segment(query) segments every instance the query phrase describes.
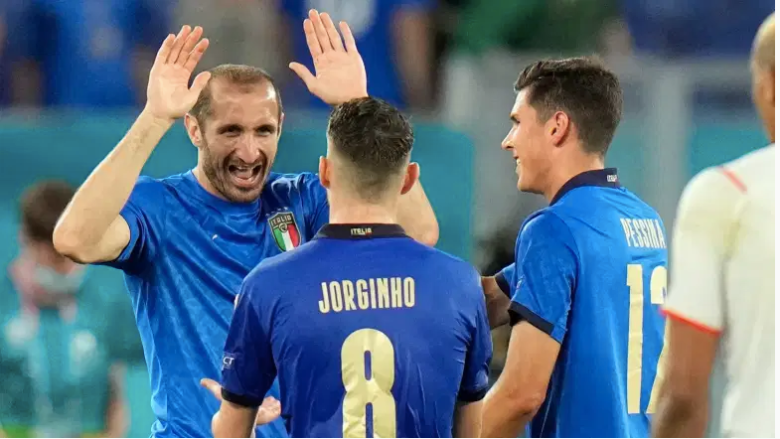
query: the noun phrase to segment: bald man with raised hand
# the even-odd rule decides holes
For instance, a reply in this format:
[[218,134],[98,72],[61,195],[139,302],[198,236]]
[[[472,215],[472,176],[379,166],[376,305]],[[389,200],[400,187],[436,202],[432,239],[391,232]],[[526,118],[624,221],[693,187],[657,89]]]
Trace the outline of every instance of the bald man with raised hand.
[[707,427],[709,382],[716,351],[721,347],[725,359],[728,383],[723,406],[721,432],[724,437],[775,437],[775,397],[775,205],[774,57],[775,19],[772,13],[759,28],[752,50],[753,99],[772,144],[724,165],[704,170],[689,183],[681,198],[674,233],[671,258],[671,289],[664,311],[668,317],[667,344],[668,353],[665,377],[660,393],[653,431],[655,437],[702,437]]

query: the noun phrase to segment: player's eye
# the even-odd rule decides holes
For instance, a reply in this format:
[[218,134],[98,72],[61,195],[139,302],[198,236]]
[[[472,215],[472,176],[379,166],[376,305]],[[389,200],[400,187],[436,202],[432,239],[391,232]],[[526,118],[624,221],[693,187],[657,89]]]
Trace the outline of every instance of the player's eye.
[[241,127],[240,127],[236,125],[231,125],[223,127],[219,130],[219,134],[228,136],[229,137],[234,137],[240,135],[242,131]]
[[270,125],[265,125],[260,127],[257,131],[259,135],[265,136],[272,135],[276,133],[276,130],[274,126]]

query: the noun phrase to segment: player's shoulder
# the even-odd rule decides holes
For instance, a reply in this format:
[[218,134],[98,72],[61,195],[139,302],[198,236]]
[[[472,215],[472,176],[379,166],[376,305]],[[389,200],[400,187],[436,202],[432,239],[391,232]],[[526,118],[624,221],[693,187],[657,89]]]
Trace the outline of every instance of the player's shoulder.
[[266,188],[276,194],[280,194],[291,191],[304,192],[312,190],[324,189],[321,185],[318,175],[310,172],[294,173],[279,173],[271,172],[266,181]]
[[729,179],[732,184],[743,192],[748,192],[753,185],[767,183],[774,184],[770,181],[768,182],[769,177],[774,175],[775,169],[775,149],[774,145],[769,145],[746,154],[730,162],[724,164],[716,168],[721,175]]
[[182,173],[161,178],[156,178],[144,175],[139,176],[133,190],[133,199],[148,199],[159,202],[166,197],[180,191],[186,180],[186,173]]
[[566,211],[565,205],[556,204],[543,208],[529,215],[524,221],[521,227],[520,235],[525,238],[532,239],[551,237],[560,238],[565,238],[571,234],[569,225],[566,221],[570,221],[569,216]]

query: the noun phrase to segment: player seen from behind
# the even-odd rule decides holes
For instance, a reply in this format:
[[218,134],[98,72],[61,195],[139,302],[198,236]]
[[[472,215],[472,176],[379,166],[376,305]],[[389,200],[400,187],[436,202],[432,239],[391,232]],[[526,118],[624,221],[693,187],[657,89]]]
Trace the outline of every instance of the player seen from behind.
[[278,373],[282,397],[282,411],[292,437],[451,437],[455,412],[455,434],[464,437],[479,437],[482,399],[488,388],[488,369],[492,350],[489,327],[478,273],[467,263],[410,239],[398,223],[397,206],[418,178],[419,168],[410,162],[413,139],[411,125],[399,111],[388,104],[369,97],[336,106],[329,120],[327,157],[320,160],[320,178],[327,189],[331,208],[330,223],[323,227],[314,239],[293,252],[264,260],[244,281],[226,344],[223,365],[223,404],[212,425],[215,437],[248,437],[257,409]]

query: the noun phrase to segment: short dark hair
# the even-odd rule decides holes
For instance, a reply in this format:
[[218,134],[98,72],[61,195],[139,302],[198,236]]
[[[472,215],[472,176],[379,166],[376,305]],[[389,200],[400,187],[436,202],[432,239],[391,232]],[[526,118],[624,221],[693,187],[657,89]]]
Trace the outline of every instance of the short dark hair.
[[193,116],[197,119],[199,124],[203,125],[208,117],[211,115],[211,101],[212,97],[211,84],[214,80],[223,79],[231,84],[247,86],[255,85],[263,83],[269,83],[274,89],[276,96],[278,108],[278,117],[280,122],[283,109],[281,95],[277,86],[271,75],[261,68],[245,65],[223,64],[208,70],[211,74],[208,84],[200,94],[190,113]]
[[527,101],[538,113],[539,117],[546,120],[557,110],[567,113],[578,130],[583,147],[588,152],[605,156],[622,116],[623,98],[618,78],[597,59],[589,57],[579,57],[566,59],[540,61],[525,68],[520,74],[515,84],[516,93],[527,88]]
[[334,153],[351,165],[357,194],[367,201],[373,202],[380,199],[392,178],[402,172],[409,161],[414,141],[412,126],[403,113],[385,101],[371,97],[352,100],[337,106],[331,112],[327,131]]
[[75,188],[66,182],[57,180],[41,181],[27,189],[21,197],[20,206],[22,232],[26,238],[36,242],[52,244],[54,229],[59,218],[75,194]]

